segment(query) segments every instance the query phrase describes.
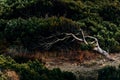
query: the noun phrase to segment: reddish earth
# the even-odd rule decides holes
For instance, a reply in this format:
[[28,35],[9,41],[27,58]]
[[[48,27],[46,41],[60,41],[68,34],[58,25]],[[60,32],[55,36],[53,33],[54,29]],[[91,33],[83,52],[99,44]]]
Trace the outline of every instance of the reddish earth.
[[97,80],[98,73],[96,72],[100,69],[104,67],[109,65],[110,66],[114,66],[118,67],[120,63],[120,54],[113,54],[109,55],[116,59],[115,61],[110,61],[103,56],[99,54],[95,53],[92,53],[87,51],[84,51],[80,52],[76,53],[78,54],[74,53],[76,54],[71,54],[74,56],[69,55],[71,56],[52,57],[49,57],[43,58],[43,61],[46,63],[45,66],[50,69],[57,68],[59,68],[64,71],[68,71],[72,72],[76,75],[78,79],[83,78],[85,78],[85,80]]
[[67,52],[38,52],[31,54],[23,54],[25,53],[15,54],[15,52],[14,55],[9,54],[15,58],[21,59],[19,58],[26,58],[22,60],[26,61],[30,59],[32,60],[37,59],[45,63],[45,65],[48,69],[59,68],[64,71],[67,71],[72,72],[77,76],[78,80],[80,80],[80,78],[86,78],[83,80],[97,80],[97,75],[98,77],[97,71],[102,68],[109,65],[112,66],[118,66],[120,63],[120,54],[118,53],[114,54],[116,53],[109,55],[117,60],[113,61],[110,61],[103,56],[97,53],[89,51],[71,51]]

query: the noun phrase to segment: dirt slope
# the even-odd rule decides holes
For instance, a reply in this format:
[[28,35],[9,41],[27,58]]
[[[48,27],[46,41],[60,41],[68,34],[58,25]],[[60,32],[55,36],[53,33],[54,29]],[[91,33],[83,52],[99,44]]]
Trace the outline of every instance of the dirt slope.
[[63,59],[57,58],[52,58],[46,59],[46,67],[50,69],[57,68],[59,68],[64,71],[68,71],[72,72],[77,76],[78,80],[80,80],[82,77],[82,79],[84,78],[86,80],[97,80],[97,74],[98,76],[97,71],[98,70],[104,67],[109,65],[111,66],[115,66],[117,67],[120,63],[120,54],[112,54],[110,55],[117,60],[113,61],[110,61],[106,59],[102,56],[97,57],[96,59],[84,60],[84,61],[79,63],[78,61],[74,60]]

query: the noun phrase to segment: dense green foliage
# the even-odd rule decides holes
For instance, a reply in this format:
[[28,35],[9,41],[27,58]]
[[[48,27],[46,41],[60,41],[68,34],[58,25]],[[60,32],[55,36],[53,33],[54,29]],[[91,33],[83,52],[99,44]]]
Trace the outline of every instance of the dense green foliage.
[[100,70],[99,71],[98,80],[120,80],[120,65],[118,68],[110,66],[104,68]]
[[[15,47],[13,46],[21,47],[21,46],[26,49],[33,50],[46,50],[45,47],[47,45],[41,45],[44,43],[56,40],[58,38],[62,39],[66,36],[62,33],[71,33],[78,34],[81,27],[86,35],[90,35],[98,38],[101,47],[106,50],[112,52],[120,52],[120,0],[0,0],[0,54],[2,53],[6,53],[8,48]],[[21,64],[17,63],[12,59],[8,57],[6,59],[4,56],[0,56],[0,68],[5,69],[10,69],[16,71],[20,76],[21,80],[71,80],[75,80],[75,78],[73,74],[67,72],[63,72],[58,69],[50,70],[47,69],[37,61],[29,62]],[[93,46],[86,46],[85,44],[81,44],[78,42],[73,40],[73,38],[68,38],[63,41],[56,44],[52,46],[51,50],[60,50],[64,49],[66,50],[75,49],[88,50]],[[99,80],[119,80],[120,77],[119,68],[117,69],[113,67],[108,67],[99,71]],[[52,38],[49,37],[52,36],[56,36]],[[59,34],[63,34],[64,35],[59,35]]]
[[[35,49],[44,50],[44,45],[39,45],[45,42],[49,42],[49,40],[56,39],[56,37],[56,36],[52,38],[47,38],[50,36],[54,36],[55,34],[58,35],[57,37],[62,38],[64,37],[64,34],[61,35],[61,33],[77,33],[79,28],[78,23],[76,23],[76,22],[69,19],[63,17],[57,18],[58,17],[53,17],[45,19],[41,18],[36,18],[32,17],[34,18],[25,19],[17,18],[19,19],[5,20],[1,20],[2,23],[0,25],[2,26],[0,26],[2,31],[2,35],[5,35],[1,38],[5,38],[6,42],[11,43],[10,46],[11,44],[14,45],[19,45],[23,46],[28,49],[33,50]],[[67,47],[71,46],[72,47],[71,45],[75,45],[75,41],[73,44],[71,41],[72,40],[65,40],[64,43],[66,47]],[[58,48],[62,47],[62,45],[60,42],[58,47],[57,44],[54,48],[60,47]],[[71,44],[70,46],[69,43],[71,43]],[[37,47],[38,46],[40,47]]]
[[0,72],[0,80],[8,80],[8,76],[7,76],[2,72]]
[[[57,68],[52,70],[48,70],[47,68],[42,65],[43,64],[38,61],[39,60],[32,61],[28,61],[30,62],[20,64],[16,62],[11,58],[9,57],[5,57],[1,55],[0,56],[0,70],[9,69],[15,71],[19,74],[20,78],[20,80],[76,80],[76,78],[72,73],[68,72],[64,72]],[[1,80],[1,76],[0,78]]]
[[[41,35],[44,37],[49,36],[55,34],[57,34],[57,32],[70,32],[77,33],[78,29],[79,29],[78,25],[84,30],[86,34],[94,36],[98,38],[100,42],[100,46],[106,50],[112,52],[119,52],[120,50],[120,8],[119,4],[120,4],[119,0],[92,0],[9,0],[1,0],[0,3],[0,44],[4,43],[2,42],[12,45],[14,41],[15,43],[19,41],[19,45],[21,45],[25,47],[26,48],[33,49],[34,47],[42,50],[44,49],[40,47],[36,47],[39,45],[36,43],[41,43],[38,39]],[[72,45],[68,45],[70,41],[64,41],[64,43],[60,43],[56,45],[64,44],[68,47]],[[2,46],[0,49],[4,49],[6,47]],[[77,46],[73,48],[77,48],[80,46]],[[61,47],[58,48],[61,49]],[[52,17],[55,16],[57,17]],[[47,18],[50,17],[52,18]],[[72,43],[75,44],[77,43]],[[0,51],[3,52],[5,51]]]

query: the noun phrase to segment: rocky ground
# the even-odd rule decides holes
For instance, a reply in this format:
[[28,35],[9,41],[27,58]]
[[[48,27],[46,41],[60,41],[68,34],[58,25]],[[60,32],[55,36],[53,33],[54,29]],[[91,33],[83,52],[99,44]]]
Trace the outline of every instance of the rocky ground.
[[106,66],[111,65],[109,66],[114,66],[118,67],[118,66],[120,63],[120,54],[111,54],[112,57],[115,58],[115,61],[110,61],[106,59],[104,59],[106,58],[102,56],[98,56],[98,57],[94,59],[94,58],[89,60],[85,60],[82,62],[78,62],[80,61],[66,59],[64,58],[65,59],[61,58],[52,58],[46,59],[46,67],[50,69],[57,68],[59,68],[64,71],[68,71],[72,72],[77,76],[78,80],[81,80],[81,78],[85,80],[97,80],[98,73],[97,72],[98,70]]

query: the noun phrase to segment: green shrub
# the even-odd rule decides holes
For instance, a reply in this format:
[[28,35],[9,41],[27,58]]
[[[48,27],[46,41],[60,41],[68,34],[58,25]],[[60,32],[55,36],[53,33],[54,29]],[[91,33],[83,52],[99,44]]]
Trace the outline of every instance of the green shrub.
[[0,72],[0,80],[8,80],[7,74],[6,76],[3,72],[2,72]]
[[83,43],[81,44],[80,45],[80,49],[83,50],[92,50],[93,46],[94,45],[88,45]]
[[[96,37],[97,38],[98,38],[100,46],[104,49],[110,51],[110,52],[114,52],[115,51],[119,52],[119,49],[118,51],[117,47],[120,46],[119,39],[119,27],[117,27],[117,25],[113,23],[111,23],[107,21],[103,21],[100,23],[96,21],[92,20],[89,18],[84,20],[83,19],[82,24],[85,24],[80,27],[85,31],[89,33],[88,34]],[[79,22],[80,24],[81,26],[81,21]],[[116,50],[115,49],[116,47]]]
[[67,18],[71,18],[75,20],[79,20],[77,19],[86,17],[86,14],[84,17],[84,12],[83,12],[84,10],[83,9],[85,5],[80,1],[76,1],[72,0],[69,1],[65,0],[25,0],[27,1],[19,0],[10,0],[12,1],[7,0],[5,1],[1,1],[0,8],[1,6],[0,14],[0,18],[8,19],[19,18],[19,17],[26,18],[32,17],[34,16],[39,17],[43,16],[41,17],[46,17],[46,15],[51,16],[66,16]]
[[7,69],[15,71],[20,75],[20,80],[76,80],[75,74],[74,76],[71,72],[64,72],[59,69],[48,70],[45,66],[44,68],[44,65],[37,60],[33,61],[30,61],[26,63],[22,63],[20,64],[16,62],[11,58],[9,57],[5,57],[1,55],[0,56],[0,69],[3,70]]
[[[53,17],[46,19],[41,18],[37,18],[33,17],[35,18],[23,19],[19,18],[19,19],[8,20],[3,31],[4,34],[3,34],[8,43],[11,43],[13,45],[19,45],[24,46],[24,47],[32,50],[33,49],[37,47],[38,46],[39,46],[38,48],[42,50],[44,50],[44,44],[43,47],[38,44],[41,44],[48,41],[50,41],[46,39],[46,38],[53,35],[59,35],[53,38],[56,39],[57,37],[62,38],[64,37],[64,34],[62,35],[60,34],[64,33],[77,33],[79,28],[78,24],[76,22],[66,18],[60,17],[61,18]],[[71,41],[67,40],[67,44],[65,41],[62,42],[66,44],[64,45],[68,47],[70,46],[69,43]],[[53,39],[52,37],[51,40]],[[55,48],[57,45],[54,47]]]
[[98,78],[98,80],[119,80],[120,78],[120,71],[119,73],[120,69],[120,66],[118,69],[115,67],[109,66],[104,68],[100,70],[99,69],[98,75],[99,73]]
[[[108,22],[109,21],[103,21],[102,23],[96,22],[95,21],[90,19],[90,18],[77,22],[71,20],[63,17],[56,18],[58,17],[53,17],[45,19],[44,18],[40,18],[32,17],[34,18],[24,19],[21,18],[9,20],[1,20],[0,26],[1,30],[0,35],[1,33],[1,41],[5,40],[6,41],[11,45],[15,45],[22,46],[30,50],[45,50],[45,47],[42,45],[41,44],[45,42],[48,42],[53,40],[53,38],[47,39],[44,39],[50,36],[59,35],[61,36],[56,36],[63,39],[64,35],[60,35],[62,33],[73,33],[75,34],[79,32],[80,31],[78,31],[80,27],[79,26],[85,31],[85,35],[86,34],[97,37],[100,43],[100,46],[106,50],[110,50],[108,51],[112,52],[116,51],[119,52],[119,50],[117,49],[120,45],[119,40],[119,28],[116,24]],[[67,39],[52,46],[51,50],[71,49],[72,49],[73,46],[75,50],[80,48],[79,42],[78,44],[76,41],[71,42],[71,40],[72,38],[69,39]],[[57,38],[55,37],[54,37],[55,40]],[[82,48],[85,46],[81,47]],[[2,41],[1,43],[3,43]],[[114,50],[115,49],[117,50]]]
[[[38,43],[42,43],[45,41],[49,41],[47,40],[43,40],[42,37],[47,37],[56,34],[62,33],[64,32],[77,33],[79,28],[77,28],[78,24],[84,31],[86,35],[89,35],[94,36],[98,38],[100,42],[100,46],[106,50],[110,50],[108,51],[112,52],[116,51],[119,52],[119,49],[117,49],[120,45],[120,40],[119,36],[120,28],[120,18],[119,16],[120,10],[119,6],[120,2],[119,0],[92,0],[10,0],[12,1],[7,0],[3,0],[1,1],[0,2],[0,19],[1,17],[0,24],[0,37],[1,41],[6,40],[11,44],[9,45],[18,45],[29,48],[31,50],[35,48],[38,49],[44,50],[43,46],[38,45]],[[54,45],[51,49],[54,50],[59,50],[62,48],[66,49],[70,49],[73,47],[78,48],[80,47],[77,42],[72,42],[68,39],[64,41]],[[64,35],[60,36],[57,37],[64,37]],[[60,45],[62,46],[57,47],[55,46]],[[58,16],[56,17],[51,17],[53,16]],[[72,43],[72,47],[70,47],[71,45]]]
[[[118,7],[118,3],[112,3],[114,4],[110,4],[103,6],[102,10],[100,12],[100,16],[102,16],[104,20],[111,21],[117,24],[119,24],[120,18],[120,13],[119,15],[120,11],[120,8]],[[116,4],[116,5],[115,6],[115,4]]]

